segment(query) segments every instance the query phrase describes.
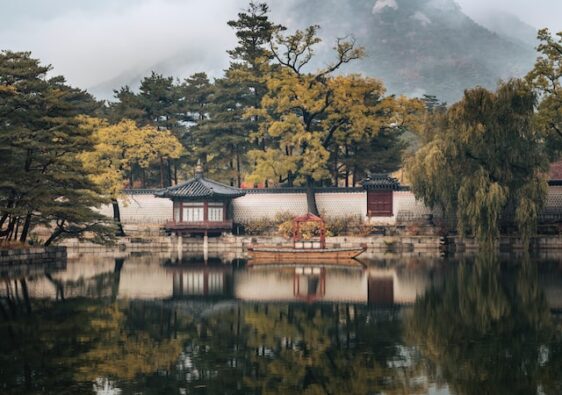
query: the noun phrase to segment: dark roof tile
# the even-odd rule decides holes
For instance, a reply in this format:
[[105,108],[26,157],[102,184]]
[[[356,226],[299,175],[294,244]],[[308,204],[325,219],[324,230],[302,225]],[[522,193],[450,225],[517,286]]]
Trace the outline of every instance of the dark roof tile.
[[197,175],[197,176],[183,183],[154,192],[157,197],[168,198],[198,199],[209,198],[236,198],[245,195],[245,192],[241,189],[222,184],[205,178],[201,175]]

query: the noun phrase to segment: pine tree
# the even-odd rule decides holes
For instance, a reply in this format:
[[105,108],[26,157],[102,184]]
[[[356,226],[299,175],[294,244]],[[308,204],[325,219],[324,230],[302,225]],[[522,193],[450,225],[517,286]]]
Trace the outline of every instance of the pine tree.
[[257,131],[262,120],[259,116],[245,117],[248,109],[259,105],[266,92],[265,77],[268,72],[272,54],[268,47],[274,32],[285,29],[269,20],[269,7],[264,3],[251,2],[248,9],[238,14],[238,19],[229,21],[228,25],[234,29],[238,42],[236,47],[228,52],[232,60],[224,77],[215,81],[212,104],[208,106],[208,117],[191,131],[195,142],[199,142],[199,155],[205,163],[210,172],[229,184],[241,186],[244,168],[247,167],[246,159],[248,150],[252,147],[251,138]]
[[60,236],[89,237],[104,240],[110,237],[111,229],[105,225],[105,218],[92,209],[106,202],[98,187],[90,181],[87,173],[79,159],[79,154],[92,148],[93,144],[90,134],[79,128],[78,115],[93,113],[99,106],[88,93],[69,87],[62,77],[45,78],[51,66],[43,66],[27,52],[17,52],[3,51],[0,56],[0,145],[3,164],[0,168],[0,232],[5,239],[15,240],[19,232],[19,240],[24,242],[35,225],[55,226],[53,234],[47,241],[47,245]]

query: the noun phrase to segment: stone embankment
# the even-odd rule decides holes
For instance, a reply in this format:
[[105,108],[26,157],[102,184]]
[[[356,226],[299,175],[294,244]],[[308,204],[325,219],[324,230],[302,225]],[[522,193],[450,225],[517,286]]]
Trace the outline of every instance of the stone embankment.
[[[97,252],[105,250],[115,250],[115,248],[125,251],[161,251],[168,250],[192,253],[203,252],[206,247],[208,254],[233,254],[242,258],[249,245],[287,246],[291,244],[285,238],[270,236],[243,236],[225,235],[220,237],[209,237],[206,242],[203,237],[187,237],[179,238],[175,236],[167,236],[127,237],[119,240],[116,246],[102,246],[74,241],[65,241],[64,245],[76,251],[85,252]],[[342,248],[367,246],[368,252],[394,252],[398,253],[413,252],[438,254],[442,249],[444,242],[443,238],[436,236],[374,236],[368,237],[346,236],[328,237],[326,241],[327,247]]]
[[52,247],[36,247],[12,249],[0,249],[0,266],[7,266],[23,264],[37,264],[54,262],[66,259],[67,255],[66,247],[62,246],[54,246]]
[[[530,247],[532,251],[542,252],[549,251],[558,251],[562,250],[562,237],[558,236],[549,236],[545,235],[531,238],[530,243]],[[451,253],[455,253],[474,252],[478,250],[479,246],[476,240],[469,238],[461,238],[457,236],[452,236],[445,239],[446,250]],[[521,251],[527,249],[521,238],[512,236],[502,236],[499,241],[498,247],[500,251]]]

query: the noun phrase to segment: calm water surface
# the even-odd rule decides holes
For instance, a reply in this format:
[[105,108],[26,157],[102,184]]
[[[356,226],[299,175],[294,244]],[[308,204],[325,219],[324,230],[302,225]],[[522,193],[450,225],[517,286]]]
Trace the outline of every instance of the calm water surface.
[[487,256],[451,261],[436,259],[390,257],[371,262],[367,268],[287,267],[250,268],[238,261],[230,263],[192,259],[179,262],[166,256],[146,255],[121,256],[84,254],[48,267],[2,272],[0,299],[0,394],[299,394],[562,394],[562,260],[509,259]]

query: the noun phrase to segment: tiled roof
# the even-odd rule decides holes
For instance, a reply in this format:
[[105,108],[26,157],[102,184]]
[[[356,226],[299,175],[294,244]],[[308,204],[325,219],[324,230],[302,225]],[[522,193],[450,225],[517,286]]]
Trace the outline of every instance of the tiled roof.
[[235,198],[245,195],[244,190],[226,185],[204,178],[201,174],[197,174],[195,177],[183,183],[160,190],[154,193],[157,197],[170,198],[198,199],[207,198]]
[[389,176],[388,174],[373,174],[361,182],[363,186],[366,190],[391,190],[396,191],[402,189],[398,180]]
[[[302,193],[306,193],[307,189],[306,187],[276,187],[274,188],[262,188],[242,189],[248,194],[279,194]],[[365,188],[359,187],[315,187],[314,190],[317,193],[354,193],[363,192]]]

